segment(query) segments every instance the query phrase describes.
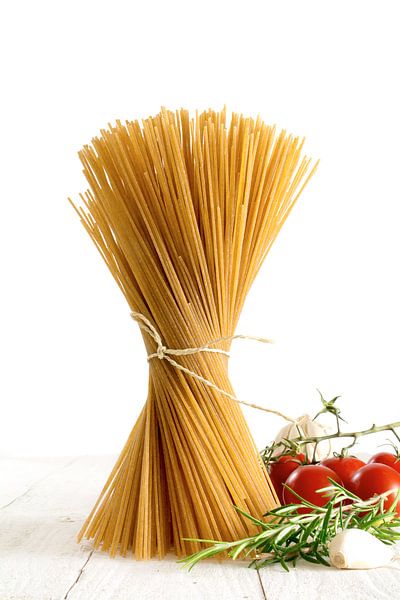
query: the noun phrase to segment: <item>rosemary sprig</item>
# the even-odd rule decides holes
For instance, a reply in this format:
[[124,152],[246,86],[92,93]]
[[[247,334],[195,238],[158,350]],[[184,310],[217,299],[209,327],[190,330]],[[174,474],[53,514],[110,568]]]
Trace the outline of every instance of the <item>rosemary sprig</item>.
[[[190,569],[201,560],[225,553],[232,559],[236,559],[240,556],[252,559],[249,566],[258,569],[274,563],[280,563],[285,570],[289,571],[289,564],[295,565],[297,560],[301,559],[314,563],[329,566],[328,555],[329,542],[341,529],[357,528],[366,530],[388,545],[400,540],[400,519],[395,509],[400,499],[400,490],[389,509],[384,511],[384,500],[392,491],[364,501],[350,492],[331,479],[331,485],[318,491],[325,496],[330,496],[329,501],[321,508],[299,497],[299,503],[282,506],[267,512],[265,522],[255,518],[237,507],[238,511],[260,528],[260,532],[254,536],[230,542],[206,540],[190,540],[210,543],[212,545],[179,561]],[[309,513],[299,513],[298,508],[308,508]]]

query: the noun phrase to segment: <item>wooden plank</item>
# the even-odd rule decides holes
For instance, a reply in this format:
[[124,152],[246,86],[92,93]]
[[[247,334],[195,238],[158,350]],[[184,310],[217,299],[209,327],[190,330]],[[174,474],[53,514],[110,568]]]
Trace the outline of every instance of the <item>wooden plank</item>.
[[[54,470],[54,461],[49,461],[53,472],[32,486],[0,512],[0,600],[45,600],[63,598],[75,579],[91,550],[86,546],[78,546],[75,541],[76,534],[100,487],[104,483],[105,472],[111,468],[114,459],[78,459]],[[32,461],[26,461],[27,472],[32,466]]]
[[253,570],[247,569],[243,564],[231,562],[219,563],[210,561],[198,565],[190,572],[181,568],[173,556],[163,560],[137,561],[128,557],[111,559],[104,553],[93,553],[77,584],[68,595],[68,600],[191,600],[265,600],[257,573]]
[[291,569],[288,574],[277,564],[259,571],[262,583],[268,600],[363,600],[370,599],[379,600],[400,598],[400,574],[395,562],[390,568],[384,568],[369,570],[340,570],[317,565],[306,564],[299,562],[295,569]]
[[[114,458],[87,458],[78,459],[71,463],[59,465],[58,469],[54,469],[54,463],[49,460],[49,465],[53,471],[26,489],[10,504],[0,512],[0,600],[114,600],[152,600],[156,598],[162,600],[203,600],[210,598],[237,600],[263,600],[264,596],[257,573],[249,570],[240,563],[225,563],[211,562],[199,565],[190,573],[179,566],[173,556],[166,560],[136,561],[132,558],[121,558],[111,559],[107,554],[100,552],[93,553],[88,541],[79,546],[76,542],[76,534],[97,496],[114,462]],[[11,481],[13,473],[20,471],[18,478],[22,481],[23,465],[15,469],[9,469],[8,475]],[[27,470],[32,469],[32,461],[26,461]]]
[[16,500],[16,498],[27,492],[31,486],[50,474],[61,466],[64,466],[70,462],[72,458],[7,458],[0,458],[0,480],[2,484],[0,488],[0,509],[10,503]]

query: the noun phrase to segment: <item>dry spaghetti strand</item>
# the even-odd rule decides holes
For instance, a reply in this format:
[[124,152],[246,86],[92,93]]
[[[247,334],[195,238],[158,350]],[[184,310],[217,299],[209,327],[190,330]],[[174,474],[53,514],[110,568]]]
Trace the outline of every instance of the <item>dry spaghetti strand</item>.
[[[198,551],[200,544],[183,538],[234,539],[252,534],[255,528],[234,509],[233,504],[253,514],[262,514],[277,504],[276,495],[262,464],[228,378],[227,355],[245,299],[263,261],[293,205],[313,171],[309,160],[302,155],[302,141],[257,120],[233,113],[229,122],[225,109],[220,113],[209,110],[191,117],[186,109],[175,112],[165,110],[141,122],[116,122],[81,150],[80,156],[90,189],[81,199],[76,211],[133,311],[144,316],[159,333],[166,348],[190,349],[206,347],[211,340],[220,340],[219,352],[189,352],[179,356],[179,370],[171,360],[150,360],[148,399],[95,505],[79,533],[112,554],[133,552],[137,558],[161,557],[172,550],[179,556]],[[158,352],[154,337],[143,327],[142,333],[148,356]]]

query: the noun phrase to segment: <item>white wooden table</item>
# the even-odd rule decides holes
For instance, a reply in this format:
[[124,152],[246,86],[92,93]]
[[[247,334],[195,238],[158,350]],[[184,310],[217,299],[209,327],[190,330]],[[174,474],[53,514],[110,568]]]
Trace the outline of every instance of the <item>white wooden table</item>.
[[80,457],[65,459],[0,459],[0,600],[215,600],[335,600],[400,599],[400,571],[395,566],[371,571],[342,571],[305,564],[300,564],[288,574],[278,566],[258,571],[247,569],[244,562],[210,562],[199,564],[191,573],[181,568],[173,556],[165,560],[136,561],[131,558],[111,558],[105,553],[93,551],[89,543],[76,544],[76,535],[114,462],[115,457]]

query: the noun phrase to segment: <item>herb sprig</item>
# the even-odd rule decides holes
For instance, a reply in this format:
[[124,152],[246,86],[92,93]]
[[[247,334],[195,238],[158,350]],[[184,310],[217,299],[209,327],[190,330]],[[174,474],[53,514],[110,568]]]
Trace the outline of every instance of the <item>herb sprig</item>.
[[[289,565],[295,565],[298,558],[312,563],[330,566],[328,559],[328,549],[330,540],[342,529],[355,528],[366,530],[386,544],[392,544],[400,539],[400,518],[395,510],[400,498],[400,489],[394,501],[388,510],[384,510],[385,497],[394,492],[388,492],[365,501],[356,496],[334,481],[330,480],[332,485],[317,491],[325,496],[330,496],[329,500],[322,508],[307,501],[291,490],[299,500],[299,503],[282,506],[265,513],[266,521],[262,521],[235,507],[243,515],[259,527],[261,531],[254,536],[230,542],[207,540],[190,540],[210,543],[210,547],[201,550],[179,561],[190,569],[201,560],[225,553],[234,560],[240,556],[251,560],[249,566],[258,569],[274,563],[280,563],[285,570],[289,571]],[[307,508],[308,513],[298,513],[300,508]]]

